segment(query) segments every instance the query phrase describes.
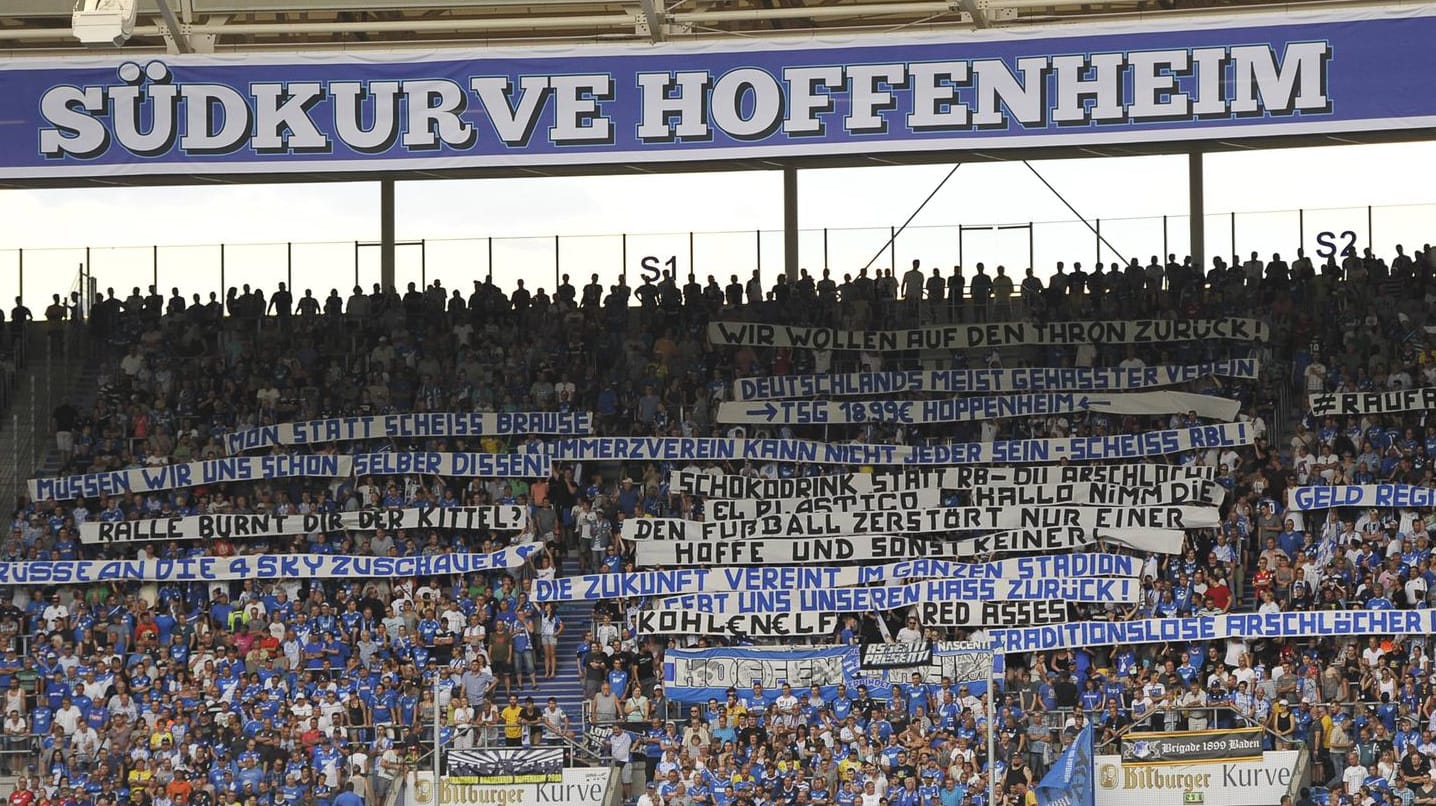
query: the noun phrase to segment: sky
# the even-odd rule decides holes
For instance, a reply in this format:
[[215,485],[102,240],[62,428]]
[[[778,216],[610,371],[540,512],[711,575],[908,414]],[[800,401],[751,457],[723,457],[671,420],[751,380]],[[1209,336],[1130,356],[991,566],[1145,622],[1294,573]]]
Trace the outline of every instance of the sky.
[[[510,289],[520,276],[530,288],[554,289],[556,266],[580,287],[594,271],[608,284],[625,268],[632,279],[646,256],[705,277],[747,276],[757,267],[769,280],[782,270],[782,186],[778,172],[399,182],[396,192],[396,236],[423,244],[398,247],[398,284],[436,280],[463,290],[492,270],[496,282]],[[0,300],[17,294],[23,248],[25,301],[34,309],[74,288],[86,248],[98,284],[122,292],[158,278],[161,289],[203,294],[221,289],[220,243],[224,243],[223,285],[248,282],[270,290],[283,280],[323,297],[334,287],[346,295],[357,274],[366,287],[379,280],[378,248],[353,246],[379,236],[379,184],[353,183],[2,191],[0,202]],[[951,170],[950,165],[800,171],[800,263],[817,274],[825,265],[839,278],[864,266],[904,268],[914,259],[948,273],[954,263],[1003,265],[1016,277],[1030,265],[1044,277],[1058,260],[1091,262],[1099,258],[1098,239],[1021,163],[972,163],[959,169],[888,250],[890,227],[900,227]],[[1205,156],[1208,254],[1231,255],[1233,211],[1238,253],[1317,253],[1319,233],[1351,231],[1359,248],[1371,238],[1379,253],[1390,254],[1396,242],[1410,249],[1436,238],[1436,193],[1430,180],[1436,143],[1259,150]],[[1187,160],[1185,155],[1034,162],[1036,168],[1087,220],[1102,219],[1103,261],[1169,252],[1187,254]],[[1376,206],[1368,234],[1366,205]],[[1020,225],[996,232],[992,225]]]

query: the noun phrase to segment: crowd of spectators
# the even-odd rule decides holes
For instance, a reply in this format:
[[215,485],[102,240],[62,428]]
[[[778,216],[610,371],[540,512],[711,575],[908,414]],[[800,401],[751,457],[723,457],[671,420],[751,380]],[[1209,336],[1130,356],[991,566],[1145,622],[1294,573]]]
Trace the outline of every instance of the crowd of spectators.
[[[569,624],[527,597],[533,578],[625,570],[633,563],[619,524],[628,517],[702,517],[704,501],[668,493],[667,466],[657,464],[559,465],[548,479],[496,479],[405,476],[236,482],[77,501],[19,501],[0,560],[162,557],[298,552],[405,556],[481,550],[537,539],[546,547],[524,568],[465,577],[17,587],[0,607],[6,769],[21,776],[11,804],[316,804],[381,803],[428,752],[436,688],[445,725],[440,740],[458,747],[580,740],[584,724],[618,728],[601,750],[621,768],[625,794],[644,806],[820,804],[986,806],[990,775],[1001,803],[1028,804],[1031,787],[1088,720],[1105,748],[1124,731],[1265,725],[1270,744],[1310,753],[1314,796],[1335,806],[1433,802],[1429,765],[1436,756],[1436,673],[1425,637],[1324,638],[1104,647],[1009,657],[996,708],[997,758],[987,758],[987,704],[956,681],[901,686],[886,703],[852,690],[829,702],[805,692],[734,692],[726,704],[669,702],[657,674],[668,646],[713,645],[714,638],[634,635],[635,600],[596,601],[591,623]],[[1015,319],[1263,317],[1273,333],[1265,345],[1212,342],[955,351],[945,367],[1173,365],[1256,355],[1265,369],[1259,382],[1206,377],[1190,390],[1234,397],[1259,438],[1249,450],[1199,451],[1154,460],[1215,465],[1228,492],[1220,529],[1190,531],[1183,555],[1145,557],[1145,600],[1132,608],[1081,607],[1076,617],[1125,618],[1262,609],[1424,607],[1436,581],[1422,512],[1287,513],[1285,493],[1295,486],[1394,479],[1429,485],[1436,440],[1422,413],[1308,421],[1268,440],[1267,426],[1294,419],[1277,404],[1284,390],[1395,388],[1436,380],[1425,346],[1426,294],[1436,293],[1430,247],[1387,264],[1375,258],[1218,261],[1205,275],[1175,258],[1012,279],[1003,267],[830,276],[697,282],[664,275],[641,283],[504,290],[479,280],[470,295],[441,287],[327,293],[229,289],[223,299],[105,292],[75,324],[101,345],[104,372],[93,398],[63,404],[52,413],[65,474],[223,457],[223,435],[263,423],[411,411],[593,410],[597,434],[726,435],[713,416],[737,377],[915,366],[916,356],[714,346],[704,336],[709,319],[819,324],[855,330],[931,323]],[[297,513],[502,503],[530,507],[524,533],[437,531],[317,533],[290,538],[81,544],[79,523],[202,513]],[[833,426],[818,434],[782,427],[771,435],[903,443],[1138,432],[1187,424],[1188,418],[1088,414],[965,424]],[[517,450],[520,437],[346,443],[349,450]],[[583,712],[565,712],[544,690],[558,675],[579,675],[587,698]],[[890,612],[886,631],[899,637],[970,638],[964,631],[924,628]],[[883,641],[884,628],[869,616],[829,641]],[[730,465],[721,471],[775,476],[820,473],[819,467]],[[578,658],[555,656],[561,630],[584,633]]]

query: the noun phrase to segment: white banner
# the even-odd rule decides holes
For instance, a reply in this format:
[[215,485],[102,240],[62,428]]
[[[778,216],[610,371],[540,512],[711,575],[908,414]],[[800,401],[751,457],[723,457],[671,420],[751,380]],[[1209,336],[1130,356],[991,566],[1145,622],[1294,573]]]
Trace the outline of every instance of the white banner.
[[1213,339],[1266,342],[1270,331],[1266,322],[1258,319],[1229,318],[1209,320],[1152,320],[1033,322],[1016,322],[948,325],[896,331],[856,331],[736,322],[711,322],[708,326],[708,340],[715,345],[732,346],[778,347],[885,352],[924,350],[958,350],[996,346],[1159,343],[1214,340]]
[[1142,487],[1172,482],[1215,479],[1216,468],[1211,466],[1138,463],[1116,464],[1048,465],[1004,467],[965,466],[940,468],[918,467],[873,474],[871,482],[874,491],[936,488],[956,490],[993,486],[1045,486],[1059,484],[1093,483],[1129,487]]
[[984,556],[997,553],[1070,551],[1074,549],[1091,547],[1102,541],[1144,553],[1174,555],[1182,552],[1186,534],[1180,530],[1138,529],[1093,530],[1067,527],[1028,529],[999,532],[967,538],[957,543],[957,557]]
[[515,505],[503,506],[387,509],[295,515],[263,514],[219,514],[109,522],[92,520],[80,525],[79,536],[82,543],[102,543],[257,537],[271,537],[322,532],[418,529],[444,529],[518,531],[527,526],[527,508]]
[[860,535],[838,537],[758,539],[711,541],[640,541],[635,544],[637,568],[808,564],[828,562],[869,562],[985,556],[992,553],[1027,551],[1060,551],[1092,547],[1102,540],[1139,551],[1168,554],[1180,553],[1185,536],[1181,531],[1153,529],[1093,530],[1071,527],[1057,527],[1045,529],[1016,530],[964,539],[949,539],[914,536]]
[[787,478],[765,478],[679,470],[674,470],[669,475],[670,492],[674,494],[687,494],[710,498],[737,499],[766,499],[852,496],[873,492],[873,475],[863,473]]
[[766,516],[787,514],[871,512],[931,508],[941,504],[941,489],[928,489],[883,493],[873,493],[834,497],[754,499],[741,500],[717,499],[708,502],[706,516],[712,521],[735,520],[750,520]]
[[519,567],[540,546],[535,543],[529,543],[487,554],[445,554],[408,557],[341,556],[305,554],[258,555],[226,557],[202,557],[167,560],[162,559],[101,561],[97,560],[0,562],[0,585],[87,584],[111,581],[201,582],[248,579],[427,577]]
[[994,650],[1005,653],[1023,653],[1070,648],[1155,643],[1181,643],[1221,641],[1232,637],[1253,639],[1287,637],[1354,636],[1421,635],[1436,633],[1436,609],[1414,609],[1410,610],[1362,610],[1226,614],[1222,615],[1146,619],[1131,621],[1087,621],[1028,628],[1018,627],[995,631],[992,636]]
[[779,612],[828,612],[851,613],[894,610],[926,602],[949,601],[981,602],[1011,600],[1016,601],[1058,601],[1131,604],[1141,601],[1142,582],[1133,578],[1100,578],[970,579],[958,578],[873,587],[701,592],[675,595],[658,599],[652,609],[693,611],[720,614],[737,614]]
[[1102,465],[1050,465],[1003,467],[970,466],[948,467],[919,467],[870,473],[835,474],[805,477],[771,479],[753,476],[725,475],[700,471],[676,470],[669,473],[670,493],[722,499],[758,499],[850,496],[875,492],[935,489],[955,490],[989,486],[1042,486],[1059,484],[1098,483],[1129,487],[1140,487],[1173,482],[1215,479],[1215,468],[1206,466],[1125,463]]
[[1029,507],[1052,506],[1063,504],[1141,507],[1166,504],[1219,505],[1225,497],[1225,488],[1214,482],[1189,480],[1167,482],[1150,486],[1129,487],[1096,483],[1067,483],[1032,485],[998,485],[971,487],[963,497],[971,506],[1025,506]]
[[1277,806],[1299,781],[1296,777],[1299,752],[1294,750],[1265,751],[1260,760],[1195,762],[1184,764],[1124,764],[1120,755],[1097,755],[1093,760],[1094,794],[1096,806],[1241,806]]
[[981,628],[1028,625],[1041,625],[1059,623],[1067,620],[1069,612],[1068,603],[1061,601],[1028,601],[1009,600],[981,602],[953,601],[933,601],[920,603],[916,609],[918,620],[923,626]]
[[515,453],[499,454],[456,452],[381,452],[353,455],[353,472],[356,477],[371,475],[411,475],[504,478],[545,478],[551,473],[547,456],[535,453]]
[[1310,394],[1308,399],[1312,414],[1317,417],[1332,415],[1395,413],[1436,409],[1436,388],[1421,388],[1382,392],[1360,393],[1351,392]]
[[1340,507],[1418,509],[1436,508],[1436,489],[1405,484],[1379,484],[1373,485],[1310,486],[1292,488],[1288,493],[1288,508],[1297,511],[1306,511]]
[[666,518],[640,518],[624,521],[621,534],[627,540],[728,540],[771,537],[806,537],[875,534],[904,534],[1054,527],[1074,527],[1099,530],[1139,528],[1181,530],[1218,527],[1220,521],[1219,510],[1213,507],[1173,506],[1128,507],[1086,506],[1021,508],[994,506],[986,507],[957,507],[902,511],[772,515],[749,520],[705,522]]
[[587,412],[518,412],[486,413],[424,412],[322,419],[263,426],[227,434],[223,438],[229,454],[261,448],[380,439],[423,439],[443,437],[477,437],[493,435],[582,435],[592,432],[592,414]]
[[1054,392],[977,397],[965,396],[923,400],[789,400],[748,402],[732,401],[720,403],[716,421],[722,423],[812,425],[871,423],[918,424],[964,422],[1036,416],[1074,415],[1089,412],[1123,415],[1165,415],[1191,412],[1204,419],[1230,421],[1236,418],[1241,404],[1228,398],[1173,391],[1119,393]]
[[63,500],[175,489],[203,485],[299,477],[341,477],[375,475],[408,475],[413,474],[470,477],[495,477],[543,478],[550,474],[550,457],[541,453],[487,454],[482,453],[399,452],[350,455],[320,454],[308,455],[242,456],[171,465],[149,466],[55,478],[31,479],[27,485],[33,501]]
[[714,591],[763,590],[842,587],[929,578],[1029,579],[1051,577],[1139,577],[1144,562],[1132,556],[1103,553],[1076,553],[1016,558],[980,563],[955,562],[939,559],[916,559],[880,565],[843,566],[747,566],[716,568],[680,568],[671,570],[587,575],[533,581],[532,597],[534,602],[565,601],[586,601],[617,598],[664,596],[674,594]]
[[774,637],[795,638],[834,635],[840,625],[840,614],[809,612],[740,613],[726,614],[643,609],[638,612],[636,630],[639,635],[715,635],[733,638],[762,637]]
[[738,379],[733,384],[734,399],[740,401],[853,396],[890,396],[911,393],[970,394],[1046,391],[1127,391],[1189,383],[1210,376],[1255,380],[1260,376],[1256,359],[1239,359],[1198,365],[1125,368],[1051,368],[908,370],[839,374],[789,375]]
[[148,492],[229,482],[298,477],[346,477],[352,474],[353,458],[349,456],[317,454],[226,458],[170,465],[150,466],[53,478],[31,479],[27,486],[32,500],[39,502],[50,500],[60,501],[81,498],[97,498],[102,495],[121,495],[128,492]]
[[1023,464],[1137,459],[1200,450],[1248,447],[1255,438],[1248,423],[1238,422],[1145,433],[915,446],[774,439],[658,437],[555,438],[531,447],[531,451],[544,452],[555,461],[611,462],[622,461],[647,461],[680,463],[738,461],[862,465],[920,465]]

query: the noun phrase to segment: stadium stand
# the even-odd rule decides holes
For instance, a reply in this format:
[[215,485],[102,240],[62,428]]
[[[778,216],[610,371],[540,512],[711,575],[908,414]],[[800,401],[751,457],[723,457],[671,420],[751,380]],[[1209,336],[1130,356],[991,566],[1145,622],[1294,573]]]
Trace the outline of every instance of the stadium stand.
[[[1265,746],[1300,749],[1313,775],[1304,803],[1361,806],[1436,803],[1436,673],[1427,636],[1161,643],[1008,655],[996,717],[962,687],[907,690],[893,703],[781,693],[704,704],[667,699],[659,673],[669,648],[714,645],[714,637],[634,635],[638,600],[533,604],[532,581],[631,567],[623,521],[656,515],[703,519],[704,500],[668,492],[669,465],[556,465],[549,478],[446,478],[424,475],[219,482],[155,493],[17,502],[3,561],[299,554],[405,556],[490,551],[534,539],[544,546],[520,568],[446,577],[20,586],[0,608],[5,770],[19,776],[10,804],[334,804],[347,788],[378,804],[431,752],[436,690],[444,743],[460,748],[553,742],[578,762],[619,765],[626,796],[641,806],[824,804],[831,806],[988,806],[988,776],[996,776],[998,803],[1018,805],[1088,719],[1105,747],[1134,729],[1264,728]],[[105,292],[82,327],[102,365],[95,389],[55,408],[55,446],[38,475],[54,476],[224,457],[225,435],[268,424],[328,417],[431,411],[594,411],[596,434],[701,436],[732,433],[714,417],[736,378],[913,365],[916,355],[711,346],[705,325],[717,319],[869,329],[945,322],[1257,316],[1272,329],[1265,345],[1209,341],[970,351],[939,356],[949,367],[1134,367],[1259,357],[1264,374],[1255,382],[1206,377],[1184,388],[1233,398],[1259,438],[1251,449],[1181,453],[1157,461],[1221,466],[1222,526],[1188,531],[1183,555],[1141,557],[1146,582],[1138,606],[1074,605],[1081,618],[1427,606],[1436,590],[1429,510],[1287,512],[1291,489],[1390,480],[1432,487],[1436,435],[1425,413],[1314,416],[1297,394],[1436,387],[1427,327],[1435,254],[1429,246],[1388,264],[1370,254],[1336,263],[1219,260],[1205,273],[1177,259],[1018,279],[977,264],[970,272],[801,277],[795,283],[663,277],[631,288],[561,285],[552,296],[493,287],[306,291],[230,288],[222,299]],[[287,537],[80,543],[79,524],[205,513],[333,513],[464,504],[527,506],[527,530],[340,530]],[[956,424],[830,426],[821,439],[913,443],[1139,432],[1182,426],[1188,417],[1088,414]],[[969,631],[912,627],[896,612],[871,615],[813,643],[981,638]],[[527,440],[485,437],[361,441],[353,451],[445,450],[508,453]],[[815,475],[818,466],[726,465],[722,472],[777,477]],[[997,757],[982,742],[987,718],[997,719]]]

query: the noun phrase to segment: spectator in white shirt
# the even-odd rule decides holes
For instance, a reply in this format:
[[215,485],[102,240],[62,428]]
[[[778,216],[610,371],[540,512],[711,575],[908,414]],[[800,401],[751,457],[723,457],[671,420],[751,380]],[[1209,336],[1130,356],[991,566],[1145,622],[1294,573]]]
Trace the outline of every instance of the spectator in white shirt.
[[83,717],[81,710],[74,704],[70,697],[63,697],[61,708],[57,709],[53,715],[53,723],[59,726],[67,737],[74,735]]

